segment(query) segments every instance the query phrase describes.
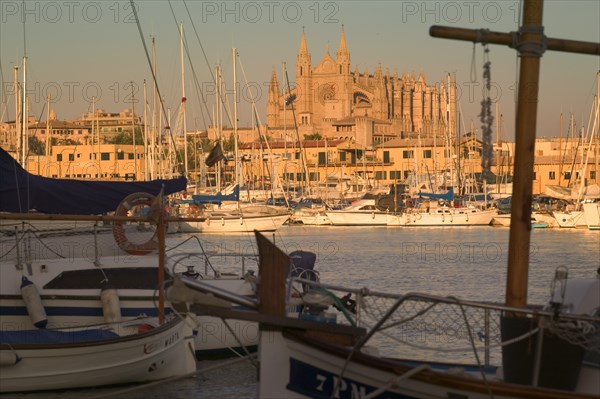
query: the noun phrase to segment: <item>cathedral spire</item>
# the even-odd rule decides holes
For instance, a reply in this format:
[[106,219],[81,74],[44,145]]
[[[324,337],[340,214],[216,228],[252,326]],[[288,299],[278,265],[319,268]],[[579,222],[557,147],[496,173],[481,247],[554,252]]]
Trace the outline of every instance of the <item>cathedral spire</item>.
[[343,24],[337,53],[337,58],[338,62],[340,62],[342,57],[349,60],[349,53],[347,47],[345,35],[343,28]]
[[347,48],[345,34],[343,28],[343,24],[341,33],[340,40],[336,56],[336,61],[338,65],[339,73],[349,75],[350,73],[350,57],[349,52]]
[[310,53],[308,49],[305,32],[303,27],[300,46],[297,57],[297,76],[309,76],[311,67],[311,58]]
[[303,28],[300,46],[298,54],[298,57],[302,56],[306,56],[310,57],[310,53],[308,49],[305,33]]

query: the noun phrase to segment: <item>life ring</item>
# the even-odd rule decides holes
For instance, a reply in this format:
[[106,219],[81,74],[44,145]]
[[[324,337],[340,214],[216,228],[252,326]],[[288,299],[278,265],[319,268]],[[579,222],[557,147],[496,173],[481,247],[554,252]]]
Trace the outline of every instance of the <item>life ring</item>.
[[[152,252],[158,249],[158,230],[156,229],[152,237],[147,241],[143,243],[134,243],[129,240],[126,235],[123,221],[115,221],[112,229],[114,238],[120,248],[126,252],[133,255],[144,255]],[[151,207],[154,204],[155,196],[148,193],[132,193],[120,202],[115,212],[115,216],[129,216],[129,212],[136,207],[143,206]]]

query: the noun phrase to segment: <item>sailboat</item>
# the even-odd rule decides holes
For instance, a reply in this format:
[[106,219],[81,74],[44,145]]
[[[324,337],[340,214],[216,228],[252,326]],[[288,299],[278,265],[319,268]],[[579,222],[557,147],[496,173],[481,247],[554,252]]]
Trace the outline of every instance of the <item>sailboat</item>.
[[[190,206],[184,216],[193,216],[196,220],[189,219],[179,222],[178,232],[187,233],[238,233],[251,232],[255,230],[262,231],[274,231],[287,222],[290,216],[288,211],[279,207],[263,205],[255,205],[241,206],[239,184],[234,184],[231,193],[224,193],[220,191],[215,195],[193,195],[191,199],[179,202]],[[233,59],[234,101],[234,111],[235,169],[235,181],[240,182],[237,130],[236,74],[237,52],[233,47],[232,52]],[[220,142],[217,143],[207,158],[207,165],[214,165],[224,158]],[[206,204],[218,205],[217,209],[200,209],[200,205],[204,208]],[[223,203],[228,202],[234,203],[234,208],[222,207]]]
[[[523,14],[523,29],[518,38],[529,45],[515,47],[529,56],[521,58],[516,135],[517,139],[515,173],[507,280],[506,303],[501,305],[419,293],[398,294],[374,292],[364,287],[352,289],[291,279],[315,288],[302,297],[303,312],[298,321],[286,318],[286,276],[290,259],[263,235],[256,233],[260,257],[259,301],[254,311],[236,312],[205,306],[204,311],[209,314],[243,317],[260,321],[259,361],[260,365],[258,396],[262,398],[327,398],[331,397],[394,398],[522,398],[541,399],[596,398],[600,396],[600,333],[600,274],[596,271],[587,279],[570,279],[566,267],[557,267],[547,304],[534,307],[527,305],[527,283],[529,256],[533,152],[537,104],[531,100],[531,87],[538,87],[538,67],[542,51],[534,52],[531,45],[542,44],[542,0],[525,0]],[[512,44],[516,35],[494,32],[433,26],[430,30],[432,36],[495,44]],[[472,355],[470,363],[460,362],[441,363],[430,359],[391,357],[384,351],[398,347],[398,343],[414,346],[421,354],[424,349],[436,349],[438,354]],[[600,55],[599,44],[550,39],[543,41],[549,48]],[[502,367],[493,367],[490,361],[493,351],[501,352]],[[449,335],[440,343],[439,332]]]

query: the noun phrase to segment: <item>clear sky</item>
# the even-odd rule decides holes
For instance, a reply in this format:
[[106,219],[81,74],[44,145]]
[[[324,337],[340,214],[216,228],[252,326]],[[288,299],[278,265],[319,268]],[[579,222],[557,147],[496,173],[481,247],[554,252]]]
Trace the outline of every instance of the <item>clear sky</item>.
[[[237,74],[242,89],[239,111],[240,127],[251,124],[250,97],[243,88],[253,87],[260,118],[265,123],[266,100],[271,73],[274,67],[282,88],[282,64],[286,62],[290,80],[294,81],[296,60],[301,34],[304,29],[314,65],[318,64],[329,48],[334,58],[343,25],[351,58],[352,70],[373,72],[379,64],[391,72],[424,73],[428,84],[437,83],[449,73],[456,74],[464,123],[467,128],[472,124],[480,131],[479,113],[482,89],[483,46],[470,43],[429,37],[430,25],[491,29],[500,33],[518,30],[521,1],[491,1],[185,1],[135,1],[144,39],[150,52],[152,36],[156,42],[159,90],[174,119],[181,100],[181,73],[178,22],[183,22],[191,60],[185,62],[188,129],[204,128],[215,101],[214,94],[201,106],[198,86],[207,94],[214,92],[211,74],[218,62],[222,64],[227,87],[231,88],[232,76],[231,48],[236,47],[240,57]],[[91,98],[96,97],[96,106],[114,113],[132,106],[131,85],[133,81],[136,112],[141,112],[144,79],[148,82],[148,97],[151,102],[152,78],[130,1],[21,1],[1,0],[0,5],[0,60],[3,104],[0,108],[1,120],[13,120],[15,111],[13,91],[14,67],[18,65],[22,81],[22,59],[26,49],[28,74],[27,83],[32,115],[45,121],[46,95],[51,94],[52,106],[60,120],[75,118],[92,109]],[[571,112],[578,127],[587,127],[593,99],[597,89],[596,73],[600,68],[600,57],[547,51],[542,58],[537,136],[558,136],[560,129],[560,113],[564,115],[564,135],[568,130],[568,120]],[[546,0],[544,7],[544,31],[548,37],[600,42],[600,2],[596,0],[570,1]],[[502,138],[513,139],[517,64],[516,52],[508,47],[489,45],[493,88],[492,95],[503,118]]]

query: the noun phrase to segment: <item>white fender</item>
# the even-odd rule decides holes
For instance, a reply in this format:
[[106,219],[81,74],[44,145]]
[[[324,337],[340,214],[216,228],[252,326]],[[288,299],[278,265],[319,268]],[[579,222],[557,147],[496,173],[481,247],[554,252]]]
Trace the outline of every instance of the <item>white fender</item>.
[[121,310],[119,298],[117,291],[113,286],[109,284],[105,284],[102,288],[100,293],[103,311],[104,318],[106,323],[116,323],[121,321]]
[[21,359],[14,350],[3,350],[1,351],[0,352],[0,367],[11,366],[12,366],[19,362]]
[[28,278],[23,276],[21,286],[21,294],[31,320],[35,327],[40,328],[45,328],[48,322],[46,313],[38,291],[35,285]]

